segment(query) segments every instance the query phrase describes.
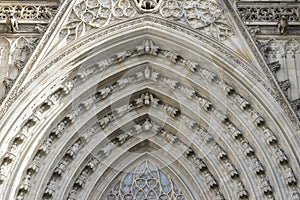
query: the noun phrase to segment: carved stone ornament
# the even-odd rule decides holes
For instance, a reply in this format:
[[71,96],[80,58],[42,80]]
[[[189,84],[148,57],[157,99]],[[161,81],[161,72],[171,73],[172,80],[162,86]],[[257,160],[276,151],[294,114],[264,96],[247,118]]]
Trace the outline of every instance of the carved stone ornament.
[[83,35],[83,34],[91,29],[103,27],[115,21],[133,18],[141,15],[148,14],[158,15],[163,18],[178,23],[183,23],[195,29],[198,29],[221,41],[226,40],[229,36],[233,35],[233,30],[228,23],[223,10],[217,3],[211,0],[201,0],[203,1],[187,0],[183,1],[177,0],[118,0],[114,1],[110,0],[104,0],[100,1],[96,0],[79,0],[75,5],[72,13],[69,18],[69,22],[63,27],[61,34],[69,40],[74,40]]
[[137,6],[140,10],[140,11],[145,12],[151,12],[156,11],[159,7],[159,6],[162,1],[163,0],[134,0]]

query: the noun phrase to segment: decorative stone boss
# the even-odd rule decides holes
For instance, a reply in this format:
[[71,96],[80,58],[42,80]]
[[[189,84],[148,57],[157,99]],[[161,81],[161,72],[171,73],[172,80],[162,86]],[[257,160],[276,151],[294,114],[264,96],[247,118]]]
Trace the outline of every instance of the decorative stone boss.
[[146,12],[152,12],[158,10],[159,7],[162,0],[135,0],[135,2],[138,8],[143,11]]

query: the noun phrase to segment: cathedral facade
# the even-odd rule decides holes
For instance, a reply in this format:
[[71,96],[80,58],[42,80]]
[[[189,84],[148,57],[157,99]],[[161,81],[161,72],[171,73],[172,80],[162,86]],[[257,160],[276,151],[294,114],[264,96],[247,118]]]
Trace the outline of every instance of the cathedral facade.
[[0,95],[0,200],[60,199],[73,200],[206,200],[217,199],[300,200],[299,180],[300,176],[300,78],[300,3],[296,1],[207,0],[29,0],[11,1],[5,0],[0,2]]

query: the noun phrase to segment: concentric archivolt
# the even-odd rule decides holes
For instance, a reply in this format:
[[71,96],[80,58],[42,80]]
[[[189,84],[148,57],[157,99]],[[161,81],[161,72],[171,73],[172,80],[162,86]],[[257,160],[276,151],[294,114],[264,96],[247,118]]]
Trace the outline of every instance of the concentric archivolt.
[[[54,91],[37,106],[34,113],[25,121],[18,134],[12,139],[10,148],[5,155],[1,167],[2,185],[9,177],[9,172],[12,168],[17,156],[21,153],[22,147],[26,147],[35,136],[32,132],[44,123],[44,115],[57,107],[60,102],[65,104],[64,110],[60,111],[60,117],[54,120],[55,124],[48,126],[47,130],[43,135],[43,140],[35,150],[35,155],[24,172],[22,181],[18,190],[15,195],[20,199],[42,198],[47,199],[55,198],[82,199],[92,197],[84,189],[88,180],[96,184],[88,186],[95,187],[97,182],[102,177],[94,178],[94,171],[102,169],[103,174],[108,173],[109,166],[117,165],[116,161],[127,153],[136,149],[143,142],[147,141],[168,152],[162,144],[171,144],[173,157],[178,158],[179,165],[188,175],[197,174],[193,180],[199,185],[199,189],[205,198],[231,199],[229,198],[244,199],[250,198],[272,199],[276,196],[294,198],[298,196],[297,182],[292,164],[283,150],[284,137],[281,141],[268,122],[268,117],[262,116],[257,108],[257,102],[251,102],[240,94],[220,76],[194,61],[185,58],[177,53],[161,48],[151,40],[147,39],[138,46],[115,54],[108,58],[78,70],[64,84]],[[72,91],[80,91],[89,80],[95,80],[98,74],[103,73],[110,68],[116,69],[124,63],[142,56],[153,58],[168,64],[158,66],[154,63],[140,63],[130,66],[131,70],[118,70],[109,78],[100,80],[88,90],[82,90],[78,96],[71,97]],[[224,109],[222,99],[208,89],[214,89],[226,99],[226,113]],[[191,77],[187,78],[181,75],[179,79],[173,78],[182,70],[190,73]],[[140,89],[130,95],[126,95],[132,86],[138,86]],[[163,90],[152,85],[164,87],[176,94],[175,97]],[[149,138],[137,137],[150,132],[153,137]],[[111,164],[104,167],[100,164],[105,161]],[[205,86],[195,79],[195,77],[202,79]],[[177,71],[169,66],[181,68]],[[181,153],[182,156],[176,157],[176,153]],[[57,185],[62,185],[61,190]],[[109,181],[105,185],[111,185]],[[130,122],[134,122],[132,127]]]

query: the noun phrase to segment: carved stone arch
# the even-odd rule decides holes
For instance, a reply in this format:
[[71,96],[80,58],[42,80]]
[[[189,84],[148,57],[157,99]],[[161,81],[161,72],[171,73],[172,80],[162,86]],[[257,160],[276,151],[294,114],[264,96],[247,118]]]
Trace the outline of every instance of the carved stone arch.
[[281,42],[274,38],[272,38],[266,43],[267,49],[264,49],[265,56],[266,56],[268,61],[273,62],[271,61],[276,60],[276,56],[284,56],[285,53],[284,46]]
[[[297,141],[291,140],[296,130],[292,123],[287,118],[285,113],[278,114],[282,109],[271,96],[278,95],[262,75],[258,73],[252,63],[246,61],[246,57],[233,52],[223,44],[210,38],[205,35],[185,27],[167,23],[154,17],[142,17],[138,19],[130,20],[110,27],[111,33],[105,29],[97,31],[67,46],[60,52],[49,53],[40,64],[40,68],[32,72],[23,86],[22,92],[17,100],[18,104],[14,104],[4,118],[3,130],[10,133],[1,137],[1,142],[5,140],[1,166],[4,166],[3,160],[10,159],[9,169],[13,172],[2,184],[3,195],[8,198],[13,198],[24,192],[24,198],[31,199],[25,195],[31,193],[28,187],[28,169],[33,170],[29,166],[35,157],[37,152],[47,137],[56,137],[56,143],[49,151],[49,163],[58,163],[63,156],[59,150],[71,147],[78,141],[69,139],[76,134],[77,126],[85,126],[84,120],[95,116],[94,111],[82,112],[78,109],[82,104],[82,110],[90,107],[89,100],[93,103],[95,99],[87,98],[99,89],[105,89],[105,85],[115,87],[117,81],[126,75],[127,70],[135,68],[141,68],[145,79],[152,79],[151,75],[146,75],[144,61],[156,66],[155,70],[160,69],[171,78],[176,79],[174,75],[178,76],[180,81],[186,80],[197,94],[181,85],[175,88],[187,99],[180,99],[179,103],[188,104],[190,111],[195,102],[200,103],[203,110],[197,115],[195,110],[192,115],[185,116],[187,127],[191,127],[186,132],[191,134],[199,132],[206,134],[205,130],[193,128],[196,123],[206,124],[213,136],[224,134],[219,143],[213,142],[207,133],[207,143],[215,148],[211,166],[220,170],[225,167],[229,161],[237,166],[246,180],[244,184],[236,178],[232,178],[232,185],[238,185],[233,191],[225,188],[225,193],[231,194],[235,198],[250,198],[257,197],[263,199],[275,196],[282,198],[287,196],[291,197],[293,191],[297,190],[297,181],[299,169],[297,157]],[[47,177],[36,173],[38,179],[46,179],[50,178],[48,183],[43,182],[42,187],[33,182],[31,188],[39,188],[33,191],[39,198],[46,192],[50,199],[55,187],[51,177],[52,165],[46,166]],[[165,93],[163,99],[172,106],[176,106],[176,101],[169,98],[170,94]],[[104,98],[106,110],[116,111],[110,107],[112,102]],[[70,169],[70,179],[77,180],[80,170],[74,174]],[[60,125],[65,126],[66,132],[60,136],[59,129]],[[208,112],[213,120],[201,120]],[[212,105],[199,95],[212,98]],[[279,160],[277,153],[282,147],[287,153],[281,152]],[[124,85],[127,91],[133,88],[129,85]],[[126,30],[122,33],[117,33],[112,30]],[[100,114],[96,117],[103,118],[108,114]],[[123,95],[116,96],[117,101],[122,99]],[[206,88],[200,84],[201,80],[206,84]],[[220,177],[229,175],[220,172]],[[212,182],[211,186],[214,190],[216,184]],[[133,25],[126,29],[126,23]],[[42,150],[46,152],[47,148],[43,145]],[[228,159],[236,156],[241,159]],[[177,130],[175,121],[173,129]],[[61,148],[55,148],[58,143]],[[99,95],[106,95],[105,91]],[[72,152],[67,155],[73,157]],[[246,170],[250,166],[254,169]],[[14,123],[19,125],[14,127]],[[222,162],[222,166],[217,165]]]
[[[188,187],[184,188],[184,184],[186,184],[188,179],[186,181],[187,175],[186,177],[182,176],[182,174],[180,178],[180,173],[185,174],[186,173],[185,168],[181,166],[185,164],[180,162],[171,164],[172,165],[167,165],[163,164],[164,160],[158,158],[157,155],[150,153],[146,153],[143,155],[141,155],[133,160],[132,159],[134,158],[130,157],[126,158],[126,161],[123,160],[124,165],[124,169],[118,172],[121,172],[118,174],[107,173],[106,177],[111,177],[112,182],[106,186],[104,186],[100,182],[100,178],[98,182],[92,190],[97,191],[98,191],[98,197],[100,200],[102,195],[102,198],[106,198],[106,195],[110,193],[110,191],[113,187],[125,174],[129,172],[129,169],[141,162],[142,162],[148,159],[152,162],[156,164],[159,168],[160,169],[168,174],[170,174],[170,178],[177,182],[180,186],[185,192],[185,196],[193,195],[197,195],[196,199],[197,198],[209,198],[209,191],[205,192],[205,189],[200,187],[202,186],[195,182],[193,177],[189,177],[190,182],[194,182],[194,186],[195,186],[199,187],[199,191],[202,191],[197,194],[189,194],[188,190],[192,190],[193,184],[189,185]],[[97,192],[90,192],[88,198],[91,199],[97,199]],[[180,183],[179,181],[182,181],[180,179],[184,182]],[[191,198],[195,198],[195,197],[190,197]],[[205,181],[204,178],[203,181]],[[120,163],[122,162],[121,160]]]
[[285,49],[286,53],[291,54],[294,56],[296,56],[293,54],[298,53],[299,53],[299,43],[298,41],[294,39],[291,39],[287,41],[285,45]]

